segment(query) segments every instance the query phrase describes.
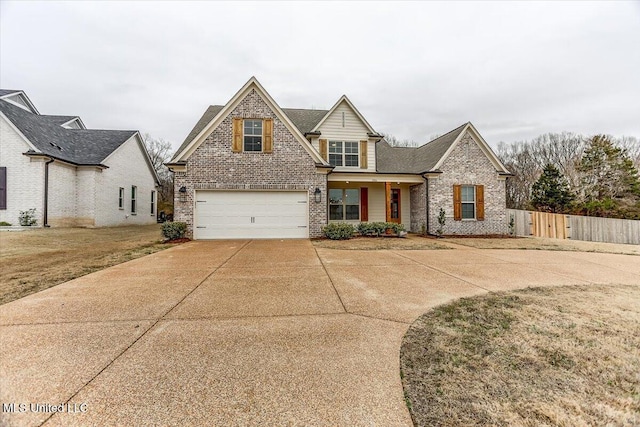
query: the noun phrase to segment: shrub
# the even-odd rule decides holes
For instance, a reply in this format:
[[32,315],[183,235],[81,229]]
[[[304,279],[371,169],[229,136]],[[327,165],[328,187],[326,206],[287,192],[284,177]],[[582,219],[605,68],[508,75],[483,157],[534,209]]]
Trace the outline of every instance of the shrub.
[[355,232],[355,228],[352,224],[344,223],[330,223],[321,229],[325,236],[330,239],[335,240],[343,240],[352,238]]
[[364,236],[379,236],[386,233],[389,228],[394,234],[398,234],[400,231],[404,231],[404,225],[391,222],[363,222],[358,225],[357,229],[360,234]]
[[391,230],[393,234],[399,234],[400,232],[405,230],[405,228],[403,224],[396,223],[392,222],[391,222],[382,223],[385,225],[385,232],[388,228],[389,229]]
[[12,224],[8,222],[4,221],[0,221],[0,226],[11,226]]
[[164,222],[162,225],[162,235],[168,240],[173,240],[177,239],[184,238],[187,228],[187,224],[184,222]]
[[20,211],[19,216],[19,221],[21,226],[33,226],[37,225],[37,220],[35,216],[35,212],[36,210],[37,209],[33,208],[25,211]]

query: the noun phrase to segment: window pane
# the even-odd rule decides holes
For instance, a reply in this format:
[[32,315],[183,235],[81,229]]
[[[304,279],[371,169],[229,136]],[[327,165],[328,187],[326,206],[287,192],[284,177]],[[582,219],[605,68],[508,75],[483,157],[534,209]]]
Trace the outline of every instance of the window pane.
[[359,156],[357,155],[345,155],[345,166],[359,166]]
[[245,135],[261,136],[262,134],[262,120],[245,120],[244,123],[244,131]]
[[462,218],[465,219],[474,219],[475,217],[475,204],[473,203],[462,203]]
[[346,189],[345,192],[345,204],[359,204],[359,189]]
[[474,192],[475,188],[474,186],[462,186],[461,190],[462,202],[474,202],[475,200],[475,196]]
[[342,153],[342,142],[338,141],[330,141],[329,144],[329,153]]
[[346,219],[349,220],[358,220],[359,218],[359,205],[347,205],[345,206],[346,210]]
[[329,161],[330,165],[335,166],[342,166],[342,154],[329,154]]
[[244,151],[262,151],[262,137],[260,136],[246,136],[245,134],[244,141]]
[[356,154],[358,153],[358,143],[356,142],[345,142],[345,153],[349,153]]
[[342,220],[343,218],[343,206],[341,205],[330,205],[330,220]]
[[343,191],[340,189],[329,189],[329,203],[332,204],[342,204],[342,199]]

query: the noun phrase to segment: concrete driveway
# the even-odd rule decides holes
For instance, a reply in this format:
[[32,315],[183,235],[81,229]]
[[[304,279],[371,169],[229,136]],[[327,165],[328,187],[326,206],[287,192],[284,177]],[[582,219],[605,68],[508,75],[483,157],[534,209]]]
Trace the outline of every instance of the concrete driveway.
[[[317,249],[307,240],[280,241],[233,241],[193,242],[94,273],[0,307],[0,400],[4,406],[0,425],[314,425],[411,426],[399,376],[399,352],[401,340],[410,323],[429,308],[460,297],[529,286],[599,283],[640,284],[639,257],[588,253],[509,250],[353,251]],[[13,402],[15,413],[6,412]]]

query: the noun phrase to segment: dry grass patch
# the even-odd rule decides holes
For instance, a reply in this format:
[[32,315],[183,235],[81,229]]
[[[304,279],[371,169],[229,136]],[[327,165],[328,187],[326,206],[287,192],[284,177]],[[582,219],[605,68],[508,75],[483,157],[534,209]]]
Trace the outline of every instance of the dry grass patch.
[[76,228],[62,228],[36,229],[24,231],[0,232],[0,305],[89,273],[161,250],[171,246],[161,243],[160,225],[152,225],[88,229]]
[[403,238],[391,237],[357,237],[347,240],[333,240],[325,239],[313,241],[314,246],[322,248],[332,249],[353,250],[423,250],[446,249],[452,249],[449,247],[439,243],[435,240],[412,235],[409,235]]
[[529,237],[521,238],[449,238],[443,239],[443,242],[453,243],[480,249],[522,249],[545,250],[574,251],[621,254],[640,255],[640,245],[619,244],[595,242]]
[[417,320],[404,337],[401,352],[401,369],[406,399],[415,424],[419,426],[496,425],[535,426],[640,425],[640,286],[620,286],[578,286],[554,288],[540,288],[490,294],[461,300],[432,310]]

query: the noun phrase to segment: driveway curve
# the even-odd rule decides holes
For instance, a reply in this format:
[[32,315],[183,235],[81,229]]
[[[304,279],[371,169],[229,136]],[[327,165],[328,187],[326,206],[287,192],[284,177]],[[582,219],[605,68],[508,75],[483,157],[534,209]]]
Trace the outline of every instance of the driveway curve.
[[430,308],[460,297],[523,287],[599,283],[640,284],[640,263],[635,256],[590,253],[479,249],[350,251],[315,248],[308,240],[195,241],[97,272],[1,306],[0,311],[0,400],[3,404],[0,425],[298,425],[411,426],[411,420],[405,405],[399,373],[400,341],[412,321]]

